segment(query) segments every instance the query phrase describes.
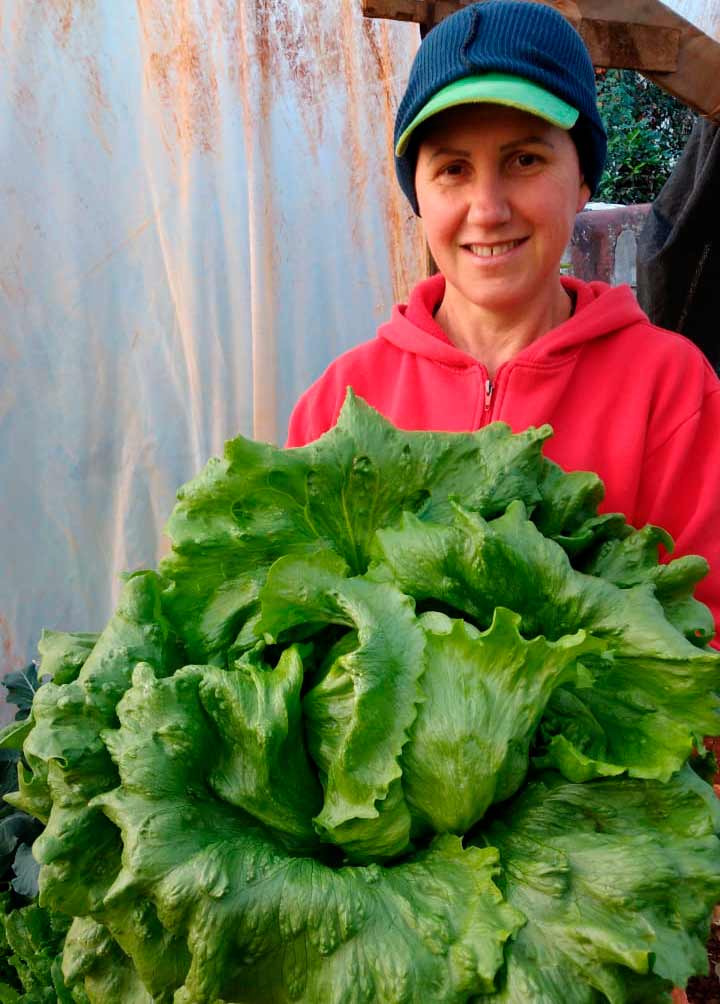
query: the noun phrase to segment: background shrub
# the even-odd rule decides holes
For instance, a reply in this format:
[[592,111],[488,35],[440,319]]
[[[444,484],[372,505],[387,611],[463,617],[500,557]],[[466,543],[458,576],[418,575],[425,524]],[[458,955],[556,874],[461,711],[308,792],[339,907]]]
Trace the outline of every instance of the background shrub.
[[596,73],[599,107],[608,132],[608,162],[594,199],[598,201],[628,204],[653,201],[670,174],[685,145],[697,115],[686,106],[635,71],[598,69]]

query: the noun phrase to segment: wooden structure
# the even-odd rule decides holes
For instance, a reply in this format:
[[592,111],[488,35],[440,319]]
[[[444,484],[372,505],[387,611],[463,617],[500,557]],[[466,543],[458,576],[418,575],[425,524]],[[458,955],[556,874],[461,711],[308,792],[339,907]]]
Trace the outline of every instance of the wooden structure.
[[[583,37],[595,65],[599,67],[636,70],[696,111],[713,120],[720,121],[720,41],[711,37],[660,0],[572,0],[543,0],[557,9],[573,23]],[[476,0],[361,0],[364,16],[418,22],[422,35],[445,17]]]

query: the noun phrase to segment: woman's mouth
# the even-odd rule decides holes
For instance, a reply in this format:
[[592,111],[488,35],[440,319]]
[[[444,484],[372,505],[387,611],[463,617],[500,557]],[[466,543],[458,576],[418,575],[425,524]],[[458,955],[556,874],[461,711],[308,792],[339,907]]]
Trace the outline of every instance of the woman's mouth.
[[483,258],[495,258],[503,256],[513,250],[525,241],[528,238],[522,238],[518,239],[494,244],[467,244],[463,246],[475,256]]

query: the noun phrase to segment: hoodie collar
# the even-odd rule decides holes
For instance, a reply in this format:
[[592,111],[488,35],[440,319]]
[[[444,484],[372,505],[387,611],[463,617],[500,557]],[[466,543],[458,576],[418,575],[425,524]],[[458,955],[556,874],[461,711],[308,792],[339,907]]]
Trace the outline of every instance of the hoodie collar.
[[[514,359],[536,363],[557,363],[557,357],[592,339],[606,336],[633,323],[648,322],[629,285],[612,287],[602,282],[588,282],[565,275],[561,279],[564,288],[575,295],[575,310],[569,319],[546,333],[524,348]],[[378,335],[407,351],[449,365],[464,368],[478,366],[478,360],[455,346],[434,318],[434,313],[442,298],[446,281],[440,273],[420,282],[412,291],[408,303],[396,305],[388,322],[379,328]]]

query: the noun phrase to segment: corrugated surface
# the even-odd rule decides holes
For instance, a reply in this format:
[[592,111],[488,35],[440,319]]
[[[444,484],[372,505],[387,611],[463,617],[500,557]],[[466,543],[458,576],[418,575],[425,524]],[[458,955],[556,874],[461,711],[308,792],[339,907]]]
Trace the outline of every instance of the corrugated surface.
[[716,40],[720,42],[720,3],[716,0],[666,0],[666,5]]
[[98,630],[113,607],[120,571],[155,563],[164,546],[160,530],[173,504],[175,489],[237,432],[282,442],[290,409],[297,396],[337,353],[369,336],[423,269],[423,251],[415,223],[393,179],[390,157],[393,112],[419,38],[416,26],[364,20],[356,0],[46,0],[5,0],[0,9],[0,358],[3,376],[0,385],[0,669],[21,665],[34,656],[39,629]]

